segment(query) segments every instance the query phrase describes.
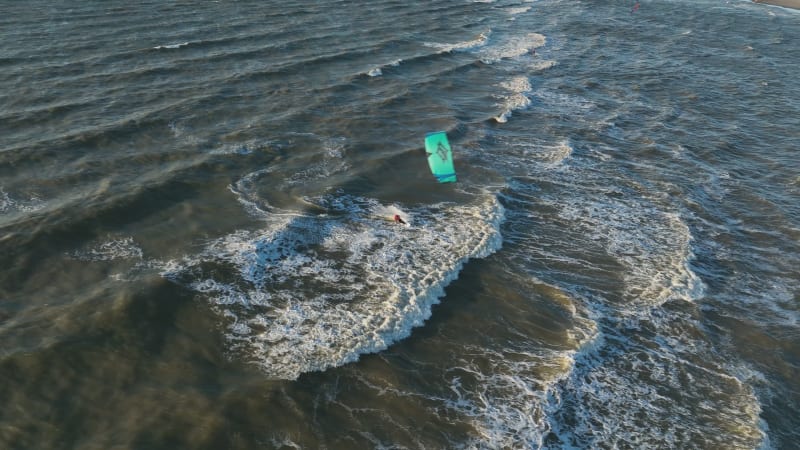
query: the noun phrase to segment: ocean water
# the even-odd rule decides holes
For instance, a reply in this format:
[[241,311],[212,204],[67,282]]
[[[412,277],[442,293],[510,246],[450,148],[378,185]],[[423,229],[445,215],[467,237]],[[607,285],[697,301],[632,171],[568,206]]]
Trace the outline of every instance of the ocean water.
[[[800,443],[800,161],[800,13],[747,1],[693,0],[611,1],[538,0],[348,1],[1,1],[0,36],[0,416],[0,449],[573,449],[606,448],[791,449]],[[428,170],[422,143],[426,132],[446,130],[453,145],[459,182],[438,185]],[[406,218],[407,227],[390,221],[394,213]]]

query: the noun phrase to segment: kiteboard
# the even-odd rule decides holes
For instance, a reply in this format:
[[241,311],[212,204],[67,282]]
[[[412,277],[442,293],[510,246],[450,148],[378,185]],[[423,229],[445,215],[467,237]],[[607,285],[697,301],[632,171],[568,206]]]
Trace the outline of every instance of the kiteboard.
[[428,161],[431,171],[440,183],[456,182],[456,176],[454,168],[451,148],[445,131],[439,131],[426,134],[425,139],[425,144]]

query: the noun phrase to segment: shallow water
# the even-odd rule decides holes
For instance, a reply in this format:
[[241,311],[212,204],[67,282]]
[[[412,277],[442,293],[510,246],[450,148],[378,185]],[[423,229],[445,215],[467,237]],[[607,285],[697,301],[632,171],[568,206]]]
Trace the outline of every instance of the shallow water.
[[[362,5],[351,2],[108,2],[71,6],[42,1],[6,3],[0,31],[0,361],[0,448],[792,448],[798,437],[798,310],[800,214],[796,119],[799,115],[800,15],[795,11],[747,2],[659,1],[632,10],[633,2],[499,1],[385,2]],[[460,182],[440,186],[428,171],[421,139],[435,129],[449,132]],[[407,218],[408,227],[390,222],[395,213]]]

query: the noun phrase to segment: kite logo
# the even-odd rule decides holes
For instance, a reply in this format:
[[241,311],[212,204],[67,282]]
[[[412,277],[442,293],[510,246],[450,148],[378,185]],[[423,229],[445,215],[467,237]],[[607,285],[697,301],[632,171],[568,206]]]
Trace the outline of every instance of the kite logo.
[[437,155],[441,158],[443,162],[447,161],[447,150],[445,146],[440,142],[437,146]]

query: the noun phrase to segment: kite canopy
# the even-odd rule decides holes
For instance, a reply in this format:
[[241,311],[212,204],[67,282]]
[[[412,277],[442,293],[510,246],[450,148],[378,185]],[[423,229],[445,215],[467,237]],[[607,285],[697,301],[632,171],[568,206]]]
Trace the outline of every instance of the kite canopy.
[[425,138],[425,144],[428,161],[431,171],[440,183],[455,182],[456,178],[453,162],[452,151],[445,131],[428,133]]

